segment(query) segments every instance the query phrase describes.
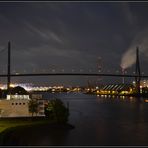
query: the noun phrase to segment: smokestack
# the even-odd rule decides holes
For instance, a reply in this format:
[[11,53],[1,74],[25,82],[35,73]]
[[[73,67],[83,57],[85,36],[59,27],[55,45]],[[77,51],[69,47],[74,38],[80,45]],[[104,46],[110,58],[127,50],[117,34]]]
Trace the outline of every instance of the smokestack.
[[[124,85],[125,81],[125,77],[122,77],[122,82]],[[124,68],[122,68],[122,75],[126,74],[125,73]]]
[[136,73],[139,77],[141,73],[140,68],[139,55],[139,47],[137,47],[136,50]]

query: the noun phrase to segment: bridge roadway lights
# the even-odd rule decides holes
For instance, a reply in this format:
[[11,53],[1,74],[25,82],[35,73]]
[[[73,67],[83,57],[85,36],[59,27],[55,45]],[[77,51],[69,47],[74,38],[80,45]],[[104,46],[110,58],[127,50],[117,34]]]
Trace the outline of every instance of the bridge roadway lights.
[[[87,73],[35,73],[23,74],[17,73],[19,74],[10,74],[9,76],[13,77],[28,76],[98,76],[113,77],[131,77],[136,78],[134,77],[139,77],[139,75],[134,75],[130,74],[126,75],[116,74],[105,74],[91,73],[93,74]],[[0,77],[8,77],[8,74],[0,74]],[[140,78],[148,78],[148,76],[146,75],[141,75]]]

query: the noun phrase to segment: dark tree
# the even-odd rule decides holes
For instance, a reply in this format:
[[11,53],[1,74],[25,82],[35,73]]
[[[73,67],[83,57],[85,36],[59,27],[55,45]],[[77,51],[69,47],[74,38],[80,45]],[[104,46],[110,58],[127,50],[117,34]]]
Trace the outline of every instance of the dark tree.
[[55,122],[58,123],[66,123],[68,121],[69,111],[69,110],[60,99],[54,99],[50,101],[45,107],[45,116],[50,119],[50,120]]
[[35,112],[37,115],[38,111],[38,104],[37,100],[33,99],[31,99],[28,104],[29,108],[29,112],[32,113],[32,117],[33,116]]

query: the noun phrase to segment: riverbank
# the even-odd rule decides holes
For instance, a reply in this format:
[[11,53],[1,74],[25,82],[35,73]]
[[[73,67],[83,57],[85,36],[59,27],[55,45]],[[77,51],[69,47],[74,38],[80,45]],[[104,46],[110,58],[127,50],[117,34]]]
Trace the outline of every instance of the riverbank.
[[[69,130],[74,128],[75,127],[71,125],[66,123],[64,124],[60,124],[52,122],[51,122],[44,117],[32,117],[34,118],[28,117],[23,117],[21,118],[1,118],[0,121],[0,145],[25,145],[25,140],[26,140],[28,144],[28,141],[29,138],[31,142],[33,141],[33,143],[30,143],[29,145],[39,144],[38,143],[38,141],[40,141],[41,136],[47,134],[50,138],[50,135],[53,135],[55,131],[63,131],[63,133],[67,132]],[[52,136],[51,137],[52,139]]]
[[46,117],[11,117],[7,118],[3,117],[3,119],[1,116],[0,121],[0,133],[7,129],[8,128],[19,126],[31,125],[44,123],[48,123],[49,121],[44,118]]

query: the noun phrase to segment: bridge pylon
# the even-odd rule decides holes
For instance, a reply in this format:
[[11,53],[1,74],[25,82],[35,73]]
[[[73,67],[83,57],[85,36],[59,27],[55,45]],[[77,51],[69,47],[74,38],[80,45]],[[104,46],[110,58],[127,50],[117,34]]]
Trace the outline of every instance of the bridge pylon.
[[136,64],[135,71],[136,75],[135,80],[136,88],[136,92],[139,96],[140,94],[140,86],[141,74],[140,67],[139,54],[139,49],[137,46],[136,51]]
[[8,93],[10,89],[11,75],[10,77],[11,73],[11,44],[9,40],[8,45],[8,59],[7,72],[7,87]]

